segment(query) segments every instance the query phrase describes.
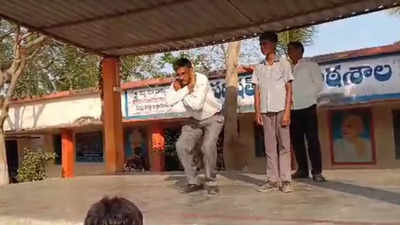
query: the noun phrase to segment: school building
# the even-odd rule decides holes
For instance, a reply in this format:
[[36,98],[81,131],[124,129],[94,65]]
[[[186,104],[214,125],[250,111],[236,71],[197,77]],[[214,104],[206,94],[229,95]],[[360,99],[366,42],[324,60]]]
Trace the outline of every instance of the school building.
[[[324,86],[318,100],[318,117],[324,169],[351,168],[400,168],[400,44],[391,45],[312,57],[321,67],[321,74],[324,80]],[[58,156],[55,162],[49,165],[49,176],[70,176],[105,174],[104,136],[102,118],[102,103],[100,92],[94,89],[62,92],[36,98],[16,100],[11,103],[9,115],[5,125],[7,154],[10,173],[14,175],[22,160],[23,152],[28,148],[52,152],[56,152]],[[181,170],[176,154],[174,144],[180,132],[180,127],[187,118],[184,112],[167,106],[165,102],[166,91],[171,82],[170,78],[123,83],[121,90],[121,109],[123,120],[124,146],[125,158],[130,156],[135,149],[140,149],[145,156],[152,171]],[[239,140],[236,148],[223,151],[221,138],[218,145],[220,160],[217,167],[263,173],[265,166],[263,135],[262,130],[254,123],[254,109],[253,104],[254,90],[251,80],[251,74],[240,72],[238,88],[238,124]],[[224,73],[214,73],[209,75],[211,85],[217,98],[223,101],[225,93]],[[73,174],[62,174],[61,160],[66,151],[73,151],[74,155]]]

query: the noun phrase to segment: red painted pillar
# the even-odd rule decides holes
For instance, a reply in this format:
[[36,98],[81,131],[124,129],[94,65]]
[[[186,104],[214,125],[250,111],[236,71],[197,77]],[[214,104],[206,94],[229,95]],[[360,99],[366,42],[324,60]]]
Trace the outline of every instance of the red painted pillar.
[[165,151],[164,153],[165,147],[165,140],[164,133],[162,128],[156,125],[151,128],[151,139],[152,145],[151,143],[152,149],[151,147],[152,152],[151,157],[152,162],[151,165],[151,171],[156,172],[166,171],[165,170]]
[[114,173],[123,170],[124,159],[125,157],[123,149],[123,135],[122,122],[121,103],[120,82],[119,69],[120,71],[119,59],[110,57],[102,59],[103,85],[103,99],[104,103],[103,106],[104,114],[103,118],[105,139],[105,164],[107,173]]
[[67,130],[62,130],[61,139],[62,137],[62,177],[65,178],[71,178],[75,176],[75,145],[72,131],[65,129]]

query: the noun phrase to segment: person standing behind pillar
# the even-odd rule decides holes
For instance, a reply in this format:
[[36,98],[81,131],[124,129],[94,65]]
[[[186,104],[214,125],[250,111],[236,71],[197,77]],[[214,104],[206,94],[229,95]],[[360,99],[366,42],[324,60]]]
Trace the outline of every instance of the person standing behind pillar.
[[289,130],[290,120],[290,113],[292,101],[292,82],[293,78],[289,62],[286,58],[276,59],[276,47],[278,40],[277,34],[273,32],[265,32],[259,36],[261,51],[266,56],[262,63],[255,66],[252,81],[255,85],[255,102],[256,122],[264,127],[264,134],[266,158],[266,169],[267,181],[262,186],[258,188],[258,191],[263,192],[280,189],[284,193],[292,192],[291,181],[290,144],[290,134]]
[[296,157],[298,168],[296,172],[292,176],[293,179],[304,178],[309,178],[308,158],[307,158],[305,138],[306,138],[308,147],[308,154],[310,158],[312,168],[311,173],[315,182],[322,182],[326,181],[322,174],[321,152],[319,140],[316,104],[317,95],[318,95],[322,88],[323,82],[320,68],[317,63],[311,61],[303,58],[304,48],[301,42],[292,42],[288,44],[288,53],[291,63],[295,79],[293,85],[294,106],[291,115],[291,124],[290,128],[291,134],[291,138]]

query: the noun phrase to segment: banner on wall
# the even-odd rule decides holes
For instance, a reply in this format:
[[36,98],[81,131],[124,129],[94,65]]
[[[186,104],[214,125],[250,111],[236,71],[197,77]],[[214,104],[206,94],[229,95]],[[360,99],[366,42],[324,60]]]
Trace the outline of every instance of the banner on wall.
[[[166,103],[166,97],[169,85],[165,86],[136,89],[129,89],[124,92],[125,102],[125,119],[138,119],[161,118],[173,118],[186,117],[185,110],[182,106],[178,104],[173,107],[168,106]],[[254,96],[254,88],[251,82],[251,75],[240,75],[238,83],[238,112],[244,113],[245,112],[254,112],[253,106]],[[225,79],[215,79],[210,81],[211,88],[213,89],[215,96],[218,99],[223,103],[225,98]]]
[[[318,106],[336,106],[372,102],[380,100],[396,99],[400,99],[400,55],[387,55],[385,56],[376,56],[365,58],[350,59],[335,63],[328,63],[320,65],[324,82],[322,90],[318,98]],[[129,89],[124,92],[125,106],[124,112],[126,119],[179,118],[186,117],[185,109],[179,104],[172,108],[166,104],[166,96],[169,85],[166,86],[145,88],[137,89]],[[254,87],[251,81],[251,74],[248,74],[239,76],[238,91],[238,113],[254,112]],[[216,97],[224,102],[226,88],[224,79],[214,79],[209,82]]]
[[322,74],[324,81],[324,85],[318,99],[318,104],[323,106],[330,105],[339,105],[363,103],[381,100],[394,99],[400,99],[400,55],[387,55],[385,56],[375,56],[363,59],[361,58],[349,60],[337,63],[330,63],[321,65]]

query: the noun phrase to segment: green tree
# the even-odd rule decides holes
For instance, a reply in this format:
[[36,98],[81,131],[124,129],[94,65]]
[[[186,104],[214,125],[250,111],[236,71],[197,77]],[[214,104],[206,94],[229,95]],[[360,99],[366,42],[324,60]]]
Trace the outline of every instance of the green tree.
[[99,71],[98,66],[100,58],[99,56],[89,54],[83,50],[51,40],[39,54],[38,54],[26,68],[24,73],[18,81],[14,95],[15,97],[20,98],[48,94],[53,92],[77,89],[82,89],[92,87],[96,87],[99,79]]
[[153,54],[155,55],[135,56],[125,56],[121,58],[121,77],[123,81],[143,80],[144,79],[154,78],[168,76],[168,73],[162,70],[164,65],[163,61],[162,63],[163,58],[162,54]]
[[[63,44],[58,44],[53,47],[55,53],[53,57],[53,61],[45,60],[50,66],[47,72],[49,78],[52,82],[54,86],[56,91],[72,90],[81,89],[92,87],[96,87],[99,79],[99,67],[100,57],[89,53],[81,49],[75,48],[75,47]],[[37,69],[44,68],[41,67]]]
[[290,42],[294,41],[298,41],[302,42],[305,46],[312,44],[312,38],[315,33],[316,32],[315,27],[311,26],[312,27],[308,27],[290,30],[282,32],[278,34],[278,38],[279,40],[277,48],[280,53],[282,54],[286,52],[287,50],[287,46]]
[[[101,57],[89,53],[84,50],[52,40],[33,60],[27,67],[24,73],[18,81],[14,97],[21,98],[48,94],[55,92],[70,90],[74,90],[97,87],[101,77],[100,65]],[[161,71],[159,59],[154,54],[147,56],[126,56],[121,58],[121,77],[124,82],[129,81],[146,79],[152,77],[168,76],[166,73]]]
[[0,36],[2,39],[0,46],[3,51],[0,53],[2,58],[1,62],[0,79],[0,186],[9,183],[5,143],[5,139],[3,127],[5,121],[8,115],[9,104],[14,94],[17,82],[26,68],[43,48],[43,46],[47,39],[46,37],[14,24],[7,24],[4,20],[0,19],[0,25],[5,25],[0,28]]

